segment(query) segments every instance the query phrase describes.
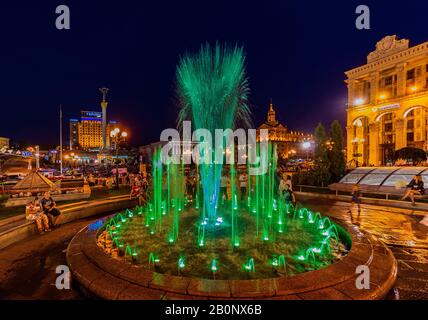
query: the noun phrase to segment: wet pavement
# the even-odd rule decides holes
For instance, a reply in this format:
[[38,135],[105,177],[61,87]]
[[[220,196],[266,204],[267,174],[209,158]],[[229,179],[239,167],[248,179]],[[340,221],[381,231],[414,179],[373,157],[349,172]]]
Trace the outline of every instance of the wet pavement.
[[[348,213],[349,203],[322,199],[304,201],[305,205],[313,210],[326,214],[346,223],[353,223],[355,226],[371,233],[386,243],[392,251],[398,261],[399,270],[395,288],[388,294],[387,299],[428,299],[428,227],[419,222],[428,216],[426,212],[366,205],[362,205],[362,209],[359,217],[355,207],[352,216]],[[0,251],[0,299],[85,299],[77,290],[58,290],[55,286],[56,275],[55,270],[58,265],[65,265],[65,249],[75,233],[88,224],[98,219],[100,217],[93,218],[76,221],[64,225],[50,233],[40,236],[36,236],[8,247]]]
[[370,232],[385,243],[390,248],[398,262],[398,276],[393,290],[388,294],[387,299],[421,299],[428,300],[428,227],[420,222],[424,219],[428,221],[428,214],[427,212],[370,205],[362,205],[360,216],[355,206],[352,211],[352,216],[347,212],[350,206],[349,203],[329,200],[312,200],[304,201],[305,205],[313,210],[319,211],[324,214],[328,214],[336,219],[347,223],[351,223],[362,230]]
[[73,236],[81,229],[93,221],[100,217],[95,218],[86,219],[73,222],[63,225],[49,233],[39,236],[35,236],[28,239],[12,245],[0,251],[0,300],[9,299],[17,299],[21,300],[30,299],[58,299],[71,300],[82,299],[83,297],[79,292],[73,289],[69,290],[58,290],[55,285],[56,277],[57,279],[56,269],[58,265],[66,265],[65,251]]

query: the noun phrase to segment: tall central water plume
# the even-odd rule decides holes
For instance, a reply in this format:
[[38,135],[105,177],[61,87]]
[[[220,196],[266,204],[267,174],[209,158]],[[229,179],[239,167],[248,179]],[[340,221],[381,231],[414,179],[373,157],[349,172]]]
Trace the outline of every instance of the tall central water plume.
[[[193,55],[188,54],[181,58],[177,71],[177,90],[180,103],[179,124],[186,120],[191,120],[194,130],[206,128],[214,139],[216,129],[233,129],[239,121],[248,126],[250,122],[250,114],[248,106],[248,97],[249,91],[245,68],[245,56],[242,48],[216,45],[212,48],[208,43],[201,47],[199,52]],[[209,150],[210,154],[201,154],[202,158],[210,157],[212,164],[208,164],[201,160],[199,171],[201,178],[204,202],[204,206],[210,220],[214,221],[217,215],[216,211],[223,164],[214,162],[215,156],[215,150]],[[205,148],[202,152],[208,152]]]

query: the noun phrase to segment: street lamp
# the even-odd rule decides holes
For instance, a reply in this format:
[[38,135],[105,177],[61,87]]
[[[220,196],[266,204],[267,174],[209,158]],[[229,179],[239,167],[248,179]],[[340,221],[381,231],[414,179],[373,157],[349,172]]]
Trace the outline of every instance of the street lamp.
[[311,147],[311,143],[308,141],[304,141],[302,144],[303,149],[306,150],[306,157],[307,155],[306,159],[308,162],[309,158],[309,148]]
[[119,128],[116,128],[110,132],[111,139],[113,140],[115,148],[115,156],[116,158],[115,163],[116,171],[115,176],[116,174],[116,188],[119,189],[119,183],[118,164],[118,145],[121,141],[125,140],[128,135],[127,132],[123,131],[121,132]]

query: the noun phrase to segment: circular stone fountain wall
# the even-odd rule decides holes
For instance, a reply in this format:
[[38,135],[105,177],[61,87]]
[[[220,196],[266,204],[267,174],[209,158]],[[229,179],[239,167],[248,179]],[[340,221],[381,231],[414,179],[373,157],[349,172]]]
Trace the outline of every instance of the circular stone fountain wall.
[[[160,266],[163,259],[158,256],[159,261],[151,264],[140,263],[133,255],[132,247],[130,254],[120,254],[116,257],[106,253],[104,248],[99,246],[100,242],[98,236],[102,234],[108,220],[103,219],[80,231],[71,242],[67,251],[67,259],[75,281],[88,295],[106,299],[192,299],[221,298],[298,299],[379,299],[385,296],[395,282],[397,267],[396,262],[388,248],[374,237],[360,232],[355,226],[343,224],[343,228],[337,225],[340,240],[348,245],[349,252],[345,256],[341,256],[329,265],[315,270],[298,273],[292,275],[288,272],[282,272],[279,266],[270,266],[271,270],[277,268],[274,277],[259,276],[240,269],[241,275],[228,279],[210,279],[206,276],[200,277],[186,274],[187,261],[183,270],[178,271],[178,263],[165,272]],[[361,265],[370,267],[370,289],[356,289],[356,268]],[[226,266],[219,261],[217,276],[221,278],[222,267]],[[195,258],[192,254],[186,261]],[[209,262],[205,267],[210,270]],[[255,263],[256,271],[259,264]]]

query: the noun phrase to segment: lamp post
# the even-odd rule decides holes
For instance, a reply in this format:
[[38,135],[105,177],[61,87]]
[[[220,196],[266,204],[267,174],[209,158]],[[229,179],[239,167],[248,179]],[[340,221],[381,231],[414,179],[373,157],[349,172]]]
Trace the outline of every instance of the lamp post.
[[115,163],[116,173],[115,171],[116,181],[116,188],[119,189],[119,183],[118,164],[118,145],[121,141],[125,140],[127,136],[127,132],[123,131],[121,132],[119,128],[116,128],[110,132],[110,136],[115,146],[115,156],[116,158]]
[[303,148],[306,150],[306,161],[310,160],[309,159],[309,148],[311,147],[311,143],[308,141],[306,141],[302,143]]

